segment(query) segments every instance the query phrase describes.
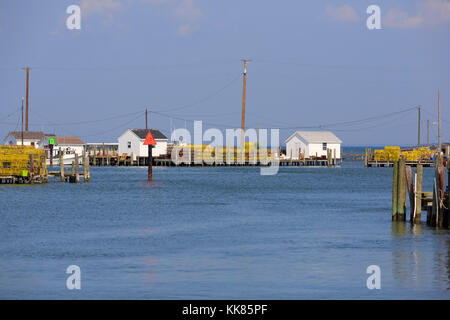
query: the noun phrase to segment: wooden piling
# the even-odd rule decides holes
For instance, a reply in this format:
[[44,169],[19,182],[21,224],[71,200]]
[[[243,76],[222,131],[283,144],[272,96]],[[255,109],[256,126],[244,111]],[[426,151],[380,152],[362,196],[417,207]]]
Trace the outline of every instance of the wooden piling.
[[422,192],[423,170],[423,166],[420,164],[417,165],[416,174],[415,196],[415,209],[412,221],[413,223],[420,224],[421,220],[422,200]]
[[30,183],[33,184],[34,182],[34,157],[33,153],[30,153],[29,156],[29,175]]
[[80,182],[79,165],[79,158],[78,153],[75,153],[75,182],[78,183]]
[[330,167],[331,163],[330,150],[331,149],[327,149],[327,167]]
[[87,170],[87,165],[88,159],[87,161],[88,157],[87,159],[86,154],[83,150],[82,158],[83,164],[83,176],[84,182],[86,182]]
[[446,225],[448,229],[450,226],[450,158],[447,158],[447,167],[448,183],[447,204],[447,210]]
[[438,186],[438,194],[437,192],[438,198],[438,213],[439,215],[437,221],[438,219],[438,225],[441,229],[444,225],[444,215],[445,211],[444,207],[445,191],[445,173],[443,164],[440,161],[438,168],[438,177],[439,175],[438,183],[437,188]]
[[409,200],[410,212],[410,221],[414,221],[413,220],[415,209],[415,198],[413,182],[412,167],[408,165],[405,168],[406,179],[407,191]]
[[364,166],[367,167],[368,163],[368,148],[365,148],[364,162]]
[[435,161],[435,172],[433,182],[432,206],[431,210],[431,214],[428,220],[428,217],[427,219],[427,223],[432,226],[437,226],[438,222],[439,210],[439,204],[438,195],[439,191],[438,187],[439,183],[438,165],[438,161]]
[[[394,161],[393,172],[393,177],[392,198],[392,221],[397,221],[398,215],[397,217],[398,209],[398,177],[399,163],[397,160],[395,163]],[[367,149],[366,147],[366,160],[367,158]]]
[[61,148],[59,148],[59,158],[60,174],[60,181],[63,182],[64,182],[64,169],[63,154]]
[[333,152],[334,152],[333,159],[333,166],[336,166],[336,149],[334,149]]
[[406,179],[405,168],[406,164],[405,163],[405,159],[401,158],[399,162],[398,179],[398,193],[397,197],[398,201],[397,206],[397,211],[398,221],[405,221],[406,217],[405,215],[406,207]]

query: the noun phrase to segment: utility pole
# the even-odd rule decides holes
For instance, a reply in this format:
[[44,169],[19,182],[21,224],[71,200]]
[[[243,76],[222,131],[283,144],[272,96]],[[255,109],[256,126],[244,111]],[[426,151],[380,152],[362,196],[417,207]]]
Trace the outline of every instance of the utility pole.
[[427,120],[427,146],[429,146],[429,120]]
[[23,129],[24,121],[24,99],[22,96],[22,105],[21,109],[22,117],[21,116],[22,120],[21,132],[22,148],[24,144],[24,127]]
[[440,155],[441,149],[441,129],[440,112],[440,92],[438,89],[438,151]]
[[29,126],[28,128],[29,118],[29,72],[31,69],[30,67],[26,67],[21,69],[26,70],[26,114],[25,129],[28,133]]
[[146,127],[145,127],[147,131],[148,129],[148,110],[146,107],[145,114],[145,121]]
[[419,104],[418,109],[418,146],[419,148],[421,144],[420,142],[421,130],[420,126],[421,118],[421,107]]
[[247,68],[247,62],[248,62],[252,61],[248,59],[241,59],[241,62],[242,60],[244,64],[243,79],[243,91],[242,110],[242,114],[241,131],[242,129],[241,136],[241,149],[242,147],[245,153],[245,134],[244,136],[245,130],[245,114],[246,94],[246,88]]

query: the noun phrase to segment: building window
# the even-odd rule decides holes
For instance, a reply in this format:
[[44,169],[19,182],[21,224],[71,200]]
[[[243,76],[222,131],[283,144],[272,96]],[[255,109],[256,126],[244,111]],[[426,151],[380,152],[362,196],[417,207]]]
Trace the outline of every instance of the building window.
[[327,143],[323,143],[322,146],[323,144],[323,150],[326,151],[327,149]]
[[131,141],[128,141],[127,144],[128,148],[131,148]]

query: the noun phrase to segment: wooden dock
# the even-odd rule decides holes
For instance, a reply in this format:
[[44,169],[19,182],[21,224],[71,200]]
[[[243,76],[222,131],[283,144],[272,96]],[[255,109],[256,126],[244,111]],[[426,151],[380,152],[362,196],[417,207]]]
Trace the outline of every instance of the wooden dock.
[[[414,224],[421,224],[421,214],[422,210],[426,210],[427,214],[426,224],[432,227],[445,228],[450,228],[450,198],[448,185],[446,192],[445,183],[445,169],[442,157],[436,157],[434,165],[435,169],[433,181],[433,190],[428,192],[422,191],[423,177],[423,166],[420,162],[416,167],[415,174],[413,171],[412,166],[407,164],[406,160],[401,158],[399,161],[394,162],[393,167],[392,208],[392,221],[406,221],[406,203],[409,198],[410,216],[410,221]],[[450,181],[450,162],[447,162],[447,169],[448,181]]]
[[[372,148],[366,148],[365,153],[363,158],[365,167],[394,167],[394,163],[404,156],[403,155],[397,154],[396,158],[390,157],[389,159],[389,155],[383,158],[378,158],[376,154],[372,154]],[[431,167],[435,165],[435,161],[428,158],[423,158],[418,157],[418,158],[413,160],[404,158],[407,166],[416,167],[420,165],[424,167]]]
[[59,182],[80,183],[82,178],[85,183],[90,182],[90,168],[89,159],[84,151],[81,158],[82,160],[83,171],[80,171],[80,160],[78,154],[75,154],[75,158],[71,165],[70,172],[64,165],[64,158],[63,154],[60,148],[59,157],[59,170],[55,171],[48,171],[48,176],[59,178]]
[[[271,166],[272,164],[277,162],[279,166],[286,167],[331,167],[342,165],[342,159],[324,159],[320,158],[302,159],[268,159],[265,161],[259,161],[250,160],[240,161],[236,160],[227,162],[226,160],[222,161],[207,160],[199,161],[185,161],[177,163],[177,162],[168,157],[157,157],[152,159],[153,166],[170,167],[180,166],[187,167],[201,166],[199,167],[210,166]],[[114,155],[108,156],[93,156],[89,157],[89,162],[91,166],[137,166],[139,167],[148,166],[148,157],[137,157],[134,161],[131,156],[121,157]]]
[[[395,162],[393,161],[386,161],[368,160],[365,166],[368,167],[393,167]],[[421,165],[424,167],[430,167],[434,166],[434,161],[430,160],[422,160],[420,161],[408,161],[407,160],[406,165],[413,167],[418,167],[416,166]]]

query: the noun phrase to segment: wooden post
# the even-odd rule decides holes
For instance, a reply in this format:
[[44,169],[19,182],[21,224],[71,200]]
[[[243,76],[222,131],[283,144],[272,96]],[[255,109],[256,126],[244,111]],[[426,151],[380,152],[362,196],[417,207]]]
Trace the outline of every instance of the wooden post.
[[105,146],[103,141],[102,146],[102,159],[101,157],[102,164],[100,165],[104,166],[105,164],[104,165],[105,159]]
[[34,182],[34,157],[33,153],[30,153],[29,156],[29,173],[30,183],[33,184]]
[[32,69],[29,67],[25,67],[27,68],[21,68],[25,70],[26,70],[26,129],[25,129],[28,133],[28,123],[29,105],[29,71]]
[[83,176],[84,182],[86,182],[87,168],[87,160],[86,153],[83,149],[82,157],[83,165]]
[[441,139],[441,125],[440,108],[440,92],[438,89],[438,154],[440,155],[442,150]]
[[416,201],[415,205],[416,209],[414,213],[413,219],[411,221],[414,223],[420,224],[421,220],[422,197],[422,191],[423,171],[423,165],[419,164],[418,165],[416,171],[416,178],[415,195]]
[[244,65],[243,76],[243,88],[242,105],[242,109],[241,130],[241,149],[244,148],[244,153],[245,151],[245,135],[244,137],[245,129],[245,116],[246,96],[246,88],[247,68],[247,62],[251,61],[252,60],[245,59],[240,60],[243,61]]
[[421,113],[421,107],[419,104],[418,109],[418,146],[419,148],[421,144],[420,141],[421,129],[420,129]]
[[447,163],[448,185],[448,190],[447,197],[448,195],[447,208],[447,220],[446,218],[447,224],[447,228],[449,228],[450,226],[450,158],[447,158]]
[[412,167],[408,165],[405,168],[406,177],[407,191],[409,197],[410,207],[410,221],[414,221],[413,220],[415,209],[415,199],[413,183],[412,171]]
[[436,175],[433,181],[433,195],[432,206],[431,215],[429,223],[431,226],[435,226],[437,225],[438,209],[438,199],[437,195],[438,189],[437,191],[437,186]]
[[148,145],[148,181],[152,181],[152,151],[153,145]]
[[368,148],[365,148],[365,150],[364,163],[365,167],[367,167],[368,161]]
[[63,182],[64,182],[64,164],[63,155],[61,147],[59,149],[59,158],[60,174],[60,181]]
[[90,180],[90,166],[89,157],[87,157],[85,171],[86,172],[85,175],[85,182],[89,182]]
[[330,165],[330,149],[327,148],[326,152],[327,150],[327,157],[326,155],[327,161],[327,167],[331,166]]
[[336,156],[336,149],[334,149],[333,152],[334,152],[333,159],[333,166],[336,166],[336,159],[337,161]]
[[78,153],[75,153],[75,182],[78,183],[80,182],[79,171],[79,158]]
[[398,197],[397,209],[398,221],[405,221],[406,215],[405,217],[406,205],[406,184],[405,163],[405,159],[401,158],[399,162],[398,179],[398,194],[397,199]]
[[[392,221],[397,221],[398,219],[397,212],[398,214],[398,208],[397,210],[398,204],[398,177],[399,163],[397,160],[395,163],[394,161],[393,172],[393,178],[392,197]],[[366,150],[366,155],[367,153],[367,148]]]
[[439,175],[438,184],[438,193],[437,191],[438,197],[438,215],[439,213],[438,220],[438,225],[441,229],[444,225],[444,208],[443,203],[444,205],[445,191],[445,176],[444,167],[441,160],[439,164],[438,169],[438,177]]

